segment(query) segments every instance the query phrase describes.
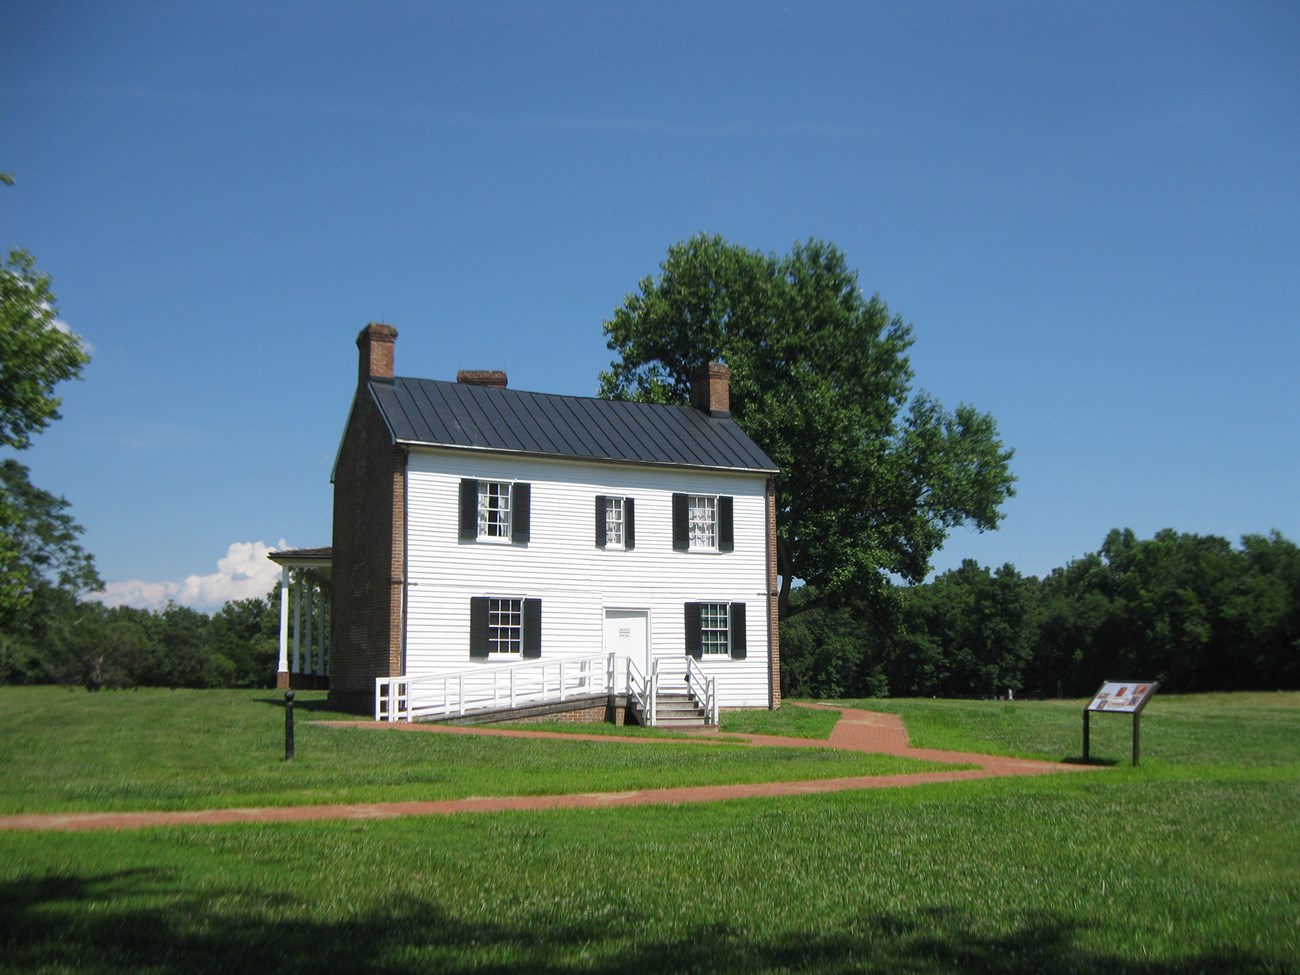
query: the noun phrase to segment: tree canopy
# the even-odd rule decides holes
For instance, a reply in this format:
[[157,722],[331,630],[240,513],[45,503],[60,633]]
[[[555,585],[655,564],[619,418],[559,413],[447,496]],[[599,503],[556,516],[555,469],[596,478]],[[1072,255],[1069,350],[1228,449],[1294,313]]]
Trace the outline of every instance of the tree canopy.
[[[789,256],[765,255],[702,233],[670,248],[657,277],[647,276],[604,325],[608,346],[618,356],[601,376],[601,396],[664,403],[687,403],[690,373],[709,361],[724,361],[731,369],[731,412],[782,470],[777,482],[781,618],[853,595],[885,592],[891,577],[918,583],[928,574],[931,559],[954,526],[997,527],[1002,503],[1014,493],[1010,450],[1004,447],[992,417],[964,404],[949,412],[930,396],[912,392],[913,375],[907,352],[913,341],[912,329],[877,296],[865,297],[843,254],[832,244],[813,240],[794,246]],[[814,586],[817,599],[790,601],[796,579]]]
[[54,387],[61,381],[78,378],[89,357],[79,338],[62,326],[57,317],[57,310],[49,276],[37,270],[32,256],[21,250],[11,250],[6,263],[0,267],[0,445],[22,450],[30,445],[32,435],[41,431],[59,416],[60,399],[53,394]]
[[[59,417],[60,400],[53,391],[58,382],[78,378],[89,357],[80,339],[60,323],[49,276],[37,270],[31,254],[13,249],[0,269],[0,446],[22,451],[31,445],[31,438]],[[42,586],[64,590],[75,595],[102,586],[91,558],[76,541],[82,530],[67,512],[68,502],[31,485],[28,468],[11,459],[0,461],[0,630],[15,626],[20,614],[32,610],[34,593]],[[0,184],[13,185],[11,174],[0,174]]]

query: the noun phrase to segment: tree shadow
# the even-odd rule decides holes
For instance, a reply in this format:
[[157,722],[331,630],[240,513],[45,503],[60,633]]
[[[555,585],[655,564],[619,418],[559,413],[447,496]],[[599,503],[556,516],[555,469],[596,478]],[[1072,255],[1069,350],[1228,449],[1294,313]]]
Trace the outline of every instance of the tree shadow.
[[537,908],[520,919],[485,922],[460,917],[451,906],[402,897],[358,912],[335,900],[336,919],[322,920],[310,916],[319,909],[291,896],[269,902],[237,888],[207,889],[200,896],[183,890],[176,871],[140,870],[95,875],[57,874],[23,877],[0,886],[0,970],[147,971],[169,975],[246,970],[268,973],[372,972],[385,973],[530,973],[544,975],[584,972],[659,975],[688,971],[712,975],[759,972],[903,972],[924,975],[953,972],[1143,975],[1196,971],[1212,975],[1288,971],[1285,960],[1233,950],[1160,962],[1096,951],[1080,943],[1086,929],[1076,922],[1043,915],[1010,930],[989,931],[989,921],[940,906],[906,914],[869,914],[847,919],[837,931],[795,931],[770,918],[742,917],[681,925],[671,937],[654,936],[668,924],[645,913],[625,909],[570,921],[553,907]]

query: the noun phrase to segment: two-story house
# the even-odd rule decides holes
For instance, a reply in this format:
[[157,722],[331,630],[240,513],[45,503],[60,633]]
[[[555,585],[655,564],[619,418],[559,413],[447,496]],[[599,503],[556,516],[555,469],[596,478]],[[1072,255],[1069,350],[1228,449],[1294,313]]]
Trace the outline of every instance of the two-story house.
[[359,381],[335,466],[329,677],[331,701],[368,711],[376,698],[376,679],[405,678],[415,688],[526,663],[574,661],[603,654],[618,665],[617,682],[656,671],[665,685],[686,683],[687,668],[714,681],[717,706],[774,708],[780,704],[774,465],[729,414],[729,369],[710,363],[693,376],[692,406],[665,406],[516,391],[501,372],[461,372],[455,382],[397,377],[394,370],[395,328],[372,323],[359,334]]

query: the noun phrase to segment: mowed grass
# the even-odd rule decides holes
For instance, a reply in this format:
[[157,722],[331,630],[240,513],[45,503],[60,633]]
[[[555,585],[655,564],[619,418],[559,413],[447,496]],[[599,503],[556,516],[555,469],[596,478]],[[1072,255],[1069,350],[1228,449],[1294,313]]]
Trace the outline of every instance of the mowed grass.
[[826,749],[750,748],[741,745],[686,741],[547,741],[323,726],[321,719],[356,717],[329,712],[322,693],[301,693],[295,707],[296,761],[285,764],[283,699],[271,692],[146,690],[96,694],[45,687],[0,689],[0,813],[86,811],[160,810],[394,801],[494,795],[537,795],[886,774],[935,769],[935,765],[900,758],[835,752]]
[[[1143,715],[1143,765],[1072,774],[673,807],[501,814],[376,821],[173,828],[122,833],[0,833],[0,972],[299,972],[338,971],[487,973],[1010,972],[1152,974],[1300,973],[1300,743],[1295,722],[1300,696],[1255,699],[1237,695],[1193,699],[1157,698]],[[986,741],[1023,742],[1029,755],[1077,754],[1078,738],[1061,738],[1078,703],[891,702],[908,710],[915,743],[976,751]],[[1109,721],[1102,757],[1126,764],[1127,740]],[[701,758],[718,746],[684,746]],[[1232,760],[1249,748],[1255,760]]]

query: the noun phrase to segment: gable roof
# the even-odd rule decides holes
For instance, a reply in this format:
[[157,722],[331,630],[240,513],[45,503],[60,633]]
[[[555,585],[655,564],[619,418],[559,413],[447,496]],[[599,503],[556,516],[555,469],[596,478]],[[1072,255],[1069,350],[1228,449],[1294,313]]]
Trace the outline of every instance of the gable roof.
[[658,405],[538,393],[453,382],[396,377],[392,380],[372,379],[367,386],[396,444],[412,446],[436,446],[584,460],[774,473],[778,468],[729,416],[713,416],[692,407]]

